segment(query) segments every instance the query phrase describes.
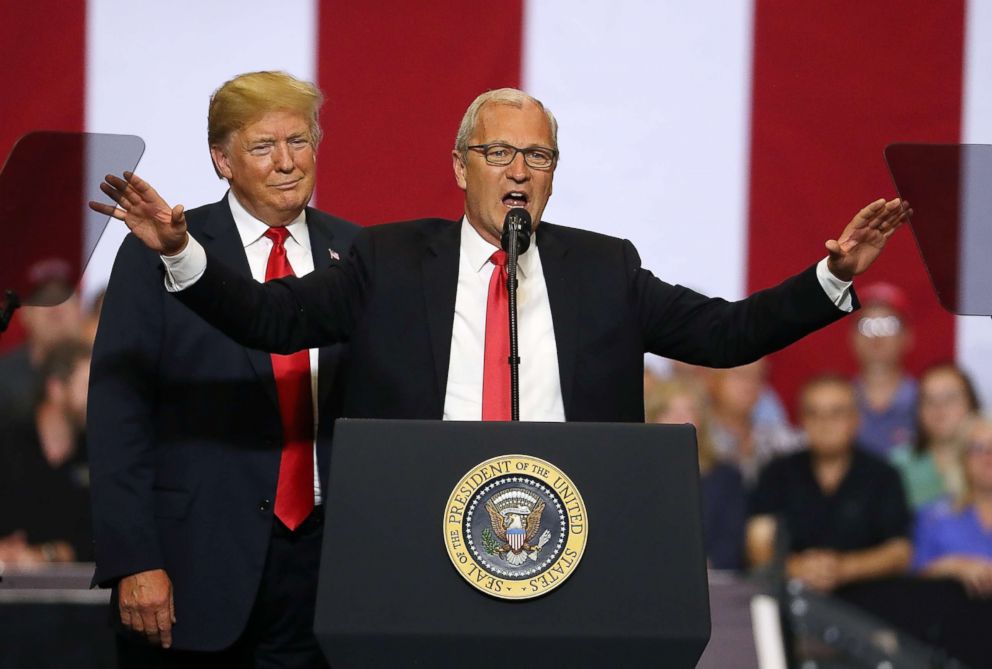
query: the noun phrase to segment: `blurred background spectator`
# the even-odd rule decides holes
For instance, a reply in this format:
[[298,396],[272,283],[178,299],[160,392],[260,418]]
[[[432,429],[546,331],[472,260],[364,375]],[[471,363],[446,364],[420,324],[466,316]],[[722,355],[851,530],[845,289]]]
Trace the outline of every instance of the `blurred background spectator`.
[[[44,359],[56,343],[67,338],[79,336],[82,328],[82,315],[78,293],[72,292],[68,299],[55,306],[47,307],[22,307],[15,316],[23,328],[26,337],[20,345],[0,355],[0,426],[16,425],[31,421],[34,407],[41,390],[41,377],[40,368]],[[39,264],[37,274],[32,276],[33,282],[32,298],[45,302],[56,301],[71,289],[70,284],[69,268],[57,262]]]
[[59,561],[92,560],[88,490],[89,483],[84,432],[90,357],[89,345],[76,339],[67,339],[52,345],[42,360],[39,371],[40,399],[31,411],[30,420],[0,427],[0,561],[22,565]]
[[963,486],[956,498],[942,500],[922,510],[918,517],[915,539],[913,567],[923,574],[934,577],[949,577],[959,580],[974,597],[992,598],[992,422],[985,420],[975,420],[968,429],[966,443],[958,452],[963,472]]
[[[734,463],[739,469],[747,485],[753,485],[762,466],[778,455],[795,451],[801,444],[799,436],[787,423],[781,405],[767,384],[767,362],[763,359],[747,365],[729,369],[711,370],[708,375],[712,404],[712,430],[714,446],[720,459]],[[765,408],[762,407],[762,397],[773,397],[765,401]]]
[[910,441],[913,436],[916,383],[904,368],[904,358],[913,344],[908,319],[908,299],[901,289],[890,283],[876,283],[857,290],[863,307],[853,320],[851,343],[860,368],[855,382],[861,424],[858,436],[860,445],[868,451],[885,457],[892,448]]
[[843,584],[905,572],[910,563],[911,545],[908,539],[910,519],[898,473],[884,461],[857,448],[858,416],[854,386],[840,376],[820,376],[808,382],[800,394],[801,423],[807,434],[808,449],[774,459],[762,472],[750,501],[750,518],[747,528],[747,555],[752,566],[766,566],[775,558],[776,531],[784,531],[786,536],[777,538],[786,549],[786,574],[819,591],[830,591]]
[[655,382],[646,398],[646,421],[656,423],[691,424],[696,428],[703,509],[704,545],[710,568],[737,570],[743,568],[743,549],[746,503],[741,476],[735,467],[717,460],[711,437],[708,403],[701,386],[688,379],[674,379]]
[[961,469],[959,465],[960,442],[963,437],[962,430],[968,419],[979,411],[980,403],[970,377],[953,363],[942,363],[926,369],[920,378],[916,412],[915,438],[911,442],[894,448],[890,454],[890,461],[900,472],[911,508],[917,509],[948,495],[956,498],[962,491]]
[[92,346],[95,340],[96,333],[106,291],[107,290],[103,289],[97,293],[93,299],[82,320],[81,335],[82,340]]

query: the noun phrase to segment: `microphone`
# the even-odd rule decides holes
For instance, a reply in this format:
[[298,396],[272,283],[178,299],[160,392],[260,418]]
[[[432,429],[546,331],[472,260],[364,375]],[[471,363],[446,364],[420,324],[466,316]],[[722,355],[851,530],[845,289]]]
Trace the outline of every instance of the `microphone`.
[[501,236],[501,247],[507,254],[507,273],[508,313],[510,333],[510,355],[508,361],[510,366],[511,420],[520,421],[519,376],[519,354],[517,308],[517,264],[518,256],[529,248],[532,229],[531,215],[523,208],[517,207],[509,210],[505,216],[503,230]]
[[532,230],[532,220],[528,211],[521,207],[516,207],[509,210],[505,216],[503,230],[501,236],[501,248],[510,254],[511,240],[515,232],[517,243],[517,253],[522,255],[529,247]]

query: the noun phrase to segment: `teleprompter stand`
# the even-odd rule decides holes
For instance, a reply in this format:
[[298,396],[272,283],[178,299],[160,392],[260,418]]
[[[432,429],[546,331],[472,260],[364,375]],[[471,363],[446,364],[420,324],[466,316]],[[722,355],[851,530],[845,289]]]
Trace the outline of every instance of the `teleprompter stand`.
[[99,187],[104,175],[134,169],[144,150],[144,142],[137,136],[53,131],[35,131],[18,138],[0,173],[0,273],[0,336],[5,331],[15,312],[21,306],[54,306],[68,298],[75,289],[108,221],[108,217],[90,210],[86,204],[91,200],[106,200]]
[[[503,667],[518,663],[530,666],[582,668],[623,667],[694,667],[710,635],[706,568],[700,519],[700,499],[694,430],[689,426],[571,423],[567,424],[341,420],[336,425],[325,504],[326,518],[315,627],[316,635],[331,665],[338,669],[420,667]],[[471,587],[456,570],[446,550],[444,534],[448,498],[461,479],[479,463],[506,454],[525,454],[551,463],[571,479],[586,504],[587,539],[584,554],[571,577],[554,590],[532,600],[500,600]]]

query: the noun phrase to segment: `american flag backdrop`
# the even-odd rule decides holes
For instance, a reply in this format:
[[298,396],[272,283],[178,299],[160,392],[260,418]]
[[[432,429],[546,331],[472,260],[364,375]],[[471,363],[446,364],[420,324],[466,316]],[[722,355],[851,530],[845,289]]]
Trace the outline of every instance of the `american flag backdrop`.
[[[0,7],[0,153],[5,156],[20,133],[39,128],[139,134],[148,146],[138,170],[171,202],[194,206],[219,199],[225,189],[211,169],[206,142],[206,110],[209,93],[236,73],[277,68],[319,83],[327,98],[322,115],[325,137],[318,156],[317,206],[365,225],[429,215],[455,218],[461,214],[460,191],[454,186],[449,155],[460,116],[474,96],[489,88],[518,85],[544,101],[560,119],[561,160],[546,220],[627,237],[637,245],[646,266],[665,279],[733,299],[773,283],[822,257],[824,240],[837,234],[862,203],[895,193],[882,158],[884,144],[895,141],[992,143],[992,3],[984,0],[754,0],[653,1],[523,0],[234,1],[4,0]],[[916,337],[910,367],[954,357],[975,375],[984,397],[992,401],[992,325],[987,318],[954,318],[940,309],[909,231],[896,237],[869,277],[894,282],[911,294]],[[773,382],[789,403],[800,383],[816,370],[854,371],[847,343],[849,324],[841,322],[772,357]],[[126,228],[114,220],[103,237],[83,283],[87,295],[102,287]]]

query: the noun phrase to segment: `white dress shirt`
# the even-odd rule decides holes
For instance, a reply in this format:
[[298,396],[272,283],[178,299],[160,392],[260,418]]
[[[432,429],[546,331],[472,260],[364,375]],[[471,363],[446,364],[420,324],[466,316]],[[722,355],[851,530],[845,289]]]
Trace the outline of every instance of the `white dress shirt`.
[[[488,261],[496,247],[484,240],[463,217],[461,227],[459,270],[443,418],[447,420],[481,420],[486,309],[489,283],[494,265]],[[555,338],[549,300],[538,246],[532,242],[527,252],[520,256],[518,267],[518,311],[520,360],[520,417],[526,421],[565,421]],[[173,293],[194,284],[206,269],[206,253],[191,235],[187,247],[177,255],[163,258],[166,269],[166,287]],[[839,279],[831,273],[825,257],[816,266],[817,279],[828,297],[841,311],[852,312],[851,282]]]
[[[444,420],[481,420],[486,317],[489,283],[495,266],[488,260],[497,248],[482,238],[464,217],[461,224],[459,268],[447,382],[443,416]],[[518,260],[518,336],[520,356],[520,419],[526,421],[565,421],[555,336],[549,300],[538,247],[533,242]]]
[[[264,282],[268,260],[273,243],[265,234],[269,226],[249,213],[236,198],[233,192],[229,190],[227,198],[254,279],[259,282]],[[308,229],[305,219],[305,211],[301,211],[294,221],[286,226],[289,236],[284,243],[288,261],[298,277],[313,272],[314,266]],[[313,403],[314,435],[316,435],[319,421],[317,408],[318,388],[318,349],[309,349],[311,380],[311,392]],[[320,482],[316,456],[316,439],[314,445],[314,493],[315,505],[321,504]],[[205,256],[202,269],[196,274],[198,279],[206,267]]]

